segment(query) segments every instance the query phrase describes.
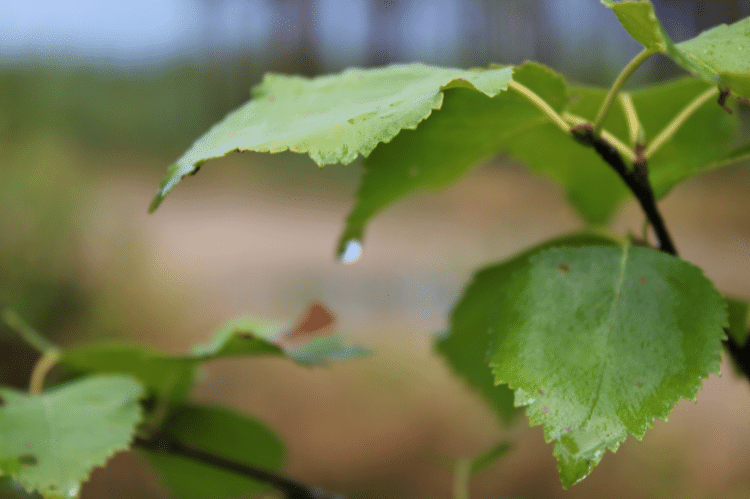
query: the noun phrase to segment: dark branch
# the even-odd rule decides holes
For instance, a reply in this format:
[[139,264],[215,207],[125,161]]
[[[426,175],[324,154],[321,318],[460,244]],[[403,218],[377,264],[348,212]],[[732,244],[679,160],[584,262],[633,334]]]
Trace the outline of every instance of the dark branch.
[[655,197],[648,179],[648,170],[646,161],[642,154],[642,150],[636,151],[638,156],[633,169],[629,170],[619,153],[604,139],[595,137],[593,133],[593,127],[589,124],[575,126],[571,130],[572,135],[583,144],[593,147],[603,160],[613,168],[630,189],[640,204],[659,241],[659,250],[677,256],[677,251],[668,232],[665,224],[657,207]]
[[744,345],[739,345],[734,338],[725,327],[725,332],[728,339],[724,341],[726,349],[733,359],[737,368],[744,374],[744,376],[750,380],[750,341],[746,341]]
[[254,467],[232,461],[222,457],[191,447],[183,443],[165,438],[159,437],[148,439],[137,437],[134,442],[135,446],[159,452],[180,456],[197,461],[260,481],[268,484],[283,492],[287,499],[347,499],[346,497],[315,488],[301,482]]

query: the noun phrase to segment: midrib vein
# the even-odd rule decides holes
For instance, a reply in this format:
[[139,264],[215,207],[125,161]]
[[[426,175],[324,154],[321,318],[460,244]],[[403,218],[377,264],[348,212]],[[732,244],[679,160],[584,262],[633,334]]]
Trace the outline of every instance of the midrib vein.
[[622,286],[624,279],[625,270],[628,254],[629,246],[627,243],[623,248],[623,254],[620,263],[620,271],[618,281],[615,290],[615,294],[609,317],[604,349],[598,351],[605,351],[605,356],[599,371],[597,385],[588,415],[580,427],[582,427],[589,422],[593,415],[594,410],[599,400],[601,392],[601,388],[608,357],[607,352],[616,315],[622,290]]

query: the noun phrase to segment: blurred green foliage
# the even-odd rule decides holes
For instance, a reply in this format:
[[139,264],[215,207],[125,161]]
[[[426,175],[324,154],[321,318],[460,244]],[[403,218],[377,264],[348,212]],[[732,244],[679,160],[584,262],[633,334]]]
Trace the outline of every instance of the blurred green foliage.
[[110,151],[126,149],[161,156],[176,156],[211,125],[227,112],[248,99],[250,87],[260,80],[261,72],[244,59],[230,59],[208,68],[193,64],[181,64],[150,73],[137,70],[130,72],[125,68],[85,67],[76,68],[37,63],[4,68],[0,73],[0,143],[20,144],[41,133],[54,133],[70,137],[87,149]]

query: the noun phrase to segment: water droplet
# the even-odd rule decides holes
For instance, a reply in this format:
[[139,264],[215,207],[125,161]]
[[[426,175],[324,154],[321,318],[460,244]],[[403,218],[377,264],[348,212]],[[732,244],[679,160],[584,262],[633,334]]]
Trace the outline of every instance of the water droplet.
[[80,487],[76,485],[72,485],[68,490],[67,493],[67,497],[71,498],[71,499],[79,497],[78,496],[80,491]]
[[339,255],[339,259],[340,263],[347,265],[352,264],[359,260],[361,256],[362,252],[362,247],[361,242],[355,239],[351,239],[346,243],[344,251]]

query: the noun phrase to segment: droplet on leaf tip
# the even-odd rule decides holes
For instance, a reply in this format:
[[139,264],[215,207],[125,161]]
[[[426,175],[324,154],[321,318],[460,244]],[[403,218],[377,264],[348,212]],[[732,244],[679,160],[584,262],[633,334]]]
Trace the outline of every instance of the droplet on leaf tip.
[[361,242],[355,239],[347,241],[344,250],[339,256],[340,263],[347,265],[353,264],[358,261],[361,256],[362,252],[362,247]]

